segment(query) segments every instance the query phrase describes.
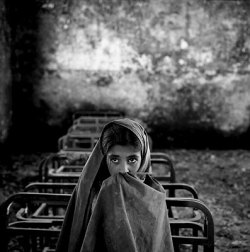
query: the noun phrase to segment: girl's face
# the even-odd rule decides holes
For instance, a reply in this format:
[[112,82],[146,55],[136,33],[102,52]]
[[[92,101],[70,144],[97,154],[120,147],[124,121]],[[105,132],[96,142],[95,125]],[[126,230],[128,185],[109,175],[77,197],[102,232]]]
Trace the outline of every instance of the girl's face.
[[136,149],[131,145],[121,146],[123,145],[113,145],[115,146],[111,147],[107,154],[107,163],[108,169],[111,175],[114,175],[120,172],[123,173],[129,172],[134,173],[136,173],[140,167],[142,158],[141,155],[141,151]]

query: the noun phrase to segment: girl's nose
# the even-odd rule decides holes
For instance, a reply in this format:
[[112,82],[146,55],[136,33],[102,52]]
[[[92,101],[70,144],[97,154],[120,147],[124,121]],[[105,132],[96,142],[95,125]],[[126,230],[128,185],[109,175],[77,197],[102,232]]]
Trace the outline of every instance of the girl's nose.
[[126,162],[122,162],[119,166],[119,172],[124,173],[129,172],[128,165]]

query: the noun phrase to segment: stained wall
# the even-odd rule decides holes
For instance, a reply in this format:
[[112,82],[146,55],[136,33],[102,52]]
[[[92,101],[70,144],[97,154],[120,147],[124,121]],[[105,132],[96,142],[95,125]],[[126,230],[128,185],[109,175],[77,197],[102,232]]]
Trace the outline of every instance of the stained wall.
[[[136,117],[146,123],[151,132],[160,132],[167,140],[177,136],[175,132],[181,132],[181,136],[188,134],[194,136],[196,132],[203,136],[208,132],[213,132],[215,136],[239,136],[248,132],[250,121],[250,66],[249,62],[250,44],[250,33],[249,29],[250,19],[250,5],[247,1],[175,0],[100,1],[94,0],[70,1],[30,1],[33,5],[32,18],[23,18],[30,12],[21,5],[15,10],[23,22],[19,25],[13,21],[12,25],[16,25],[16,30],[13,36],[15,40],[13,47],[19,55],[15,54],[15,85],[18,96],[27,98],[23,105],[16,103],[16,111],[26,109],[27,116],[26,121],[31,117],[44,129],[69,124],[69,116],[73,111],[81,109],[117,109],[124,112],[130,117]],[[22,119],[17,116],[17,124]],[[29,28],[22,32],[23,27]]]
[[11,73],[10,50],[10,39],[9,26],[6,20],[6,11],[4,3],[0,0],[0,145],[6,141],[8,137],[10,128],[11,127],[12,107],[11,91],[12,85]]

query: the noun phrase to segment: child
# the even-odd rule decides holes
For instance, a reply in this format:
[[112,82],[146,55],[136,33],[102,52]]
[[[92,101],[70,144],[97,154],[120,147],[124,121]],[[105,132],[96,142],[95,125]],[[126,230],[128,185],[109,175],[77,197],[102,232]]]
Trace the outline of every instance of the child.
[[165,201],[165,191],[157,181],[151,177],[150,153],[147,133],[140,124],[132,120],[126,118],[116,120],[109,123],[104,127],[99,140],[91,154],[85,166],[73,193],[70,200],[60,235],[57,246],[57,252],[68,251],[66,252],[91,251],[135,251],[150,252],[166,251],[174,252],[173,247],[170,230],[168,217],[168,213]]

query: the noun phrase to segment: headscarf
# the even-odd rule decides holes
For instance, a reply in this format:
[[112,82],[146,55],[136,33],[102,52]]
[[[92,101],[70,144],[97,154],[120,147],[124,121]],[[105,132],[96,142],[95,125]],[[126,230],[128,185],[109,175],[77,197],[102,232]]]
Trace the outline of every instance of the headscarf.
[[[93,193],[93,186],[99,170],[102,169],[105,158],[105,154],[102,145],[103,132],[112,124],[117,124],[131,130],[139,139],[142,147],[141,151],[142,155],[142,161],[138,173],[150,173],[151,169],[150,160],[150,151],[147,133],[139,123],[127,118],[112,121],[104,127],[99,140],[93,150],[84,168],[77,184],[72,194],[67,210],[57,246],[57,252],[97,251],[92,249],[86,245],[94,236],[97,236],[97,233],[87,236],[92,238],[86,241],[86,231],[92,230],[93,226],[97,226],[100,225],[99,220],[96,216],[100,216],[102,210],[102,205],[112,205],[110,195],[112,195],[112,190],[109,188],[116,188],[124,199],[124,190],[130,190],[131,186],[135,186],[139,188],[143,185],[146,189],[142,190],[142,197],[146,195],[145,191],[156,192],[156,198],[162,202],[165,201],[165,196],[161,187],[158,183],[151,179],[146,179],[151,187],[145,185],[137,179],[127,174],[122,175],[120,174],[110,177],[104,181],[100,193],[102,196],[98,195],[95,212],[92,217],[92,204],[94,196]],[[107,198],[106,202],[100,198]],[[162,211],[163,215],[165,216],[165,210]],[[167,222],[167,227],[169,230],[169,226]],[[132,192],[136,192],[133,188]],[[135,250],[127,250],[131,252]],[[125,179],[126,183],[123,181]]]

